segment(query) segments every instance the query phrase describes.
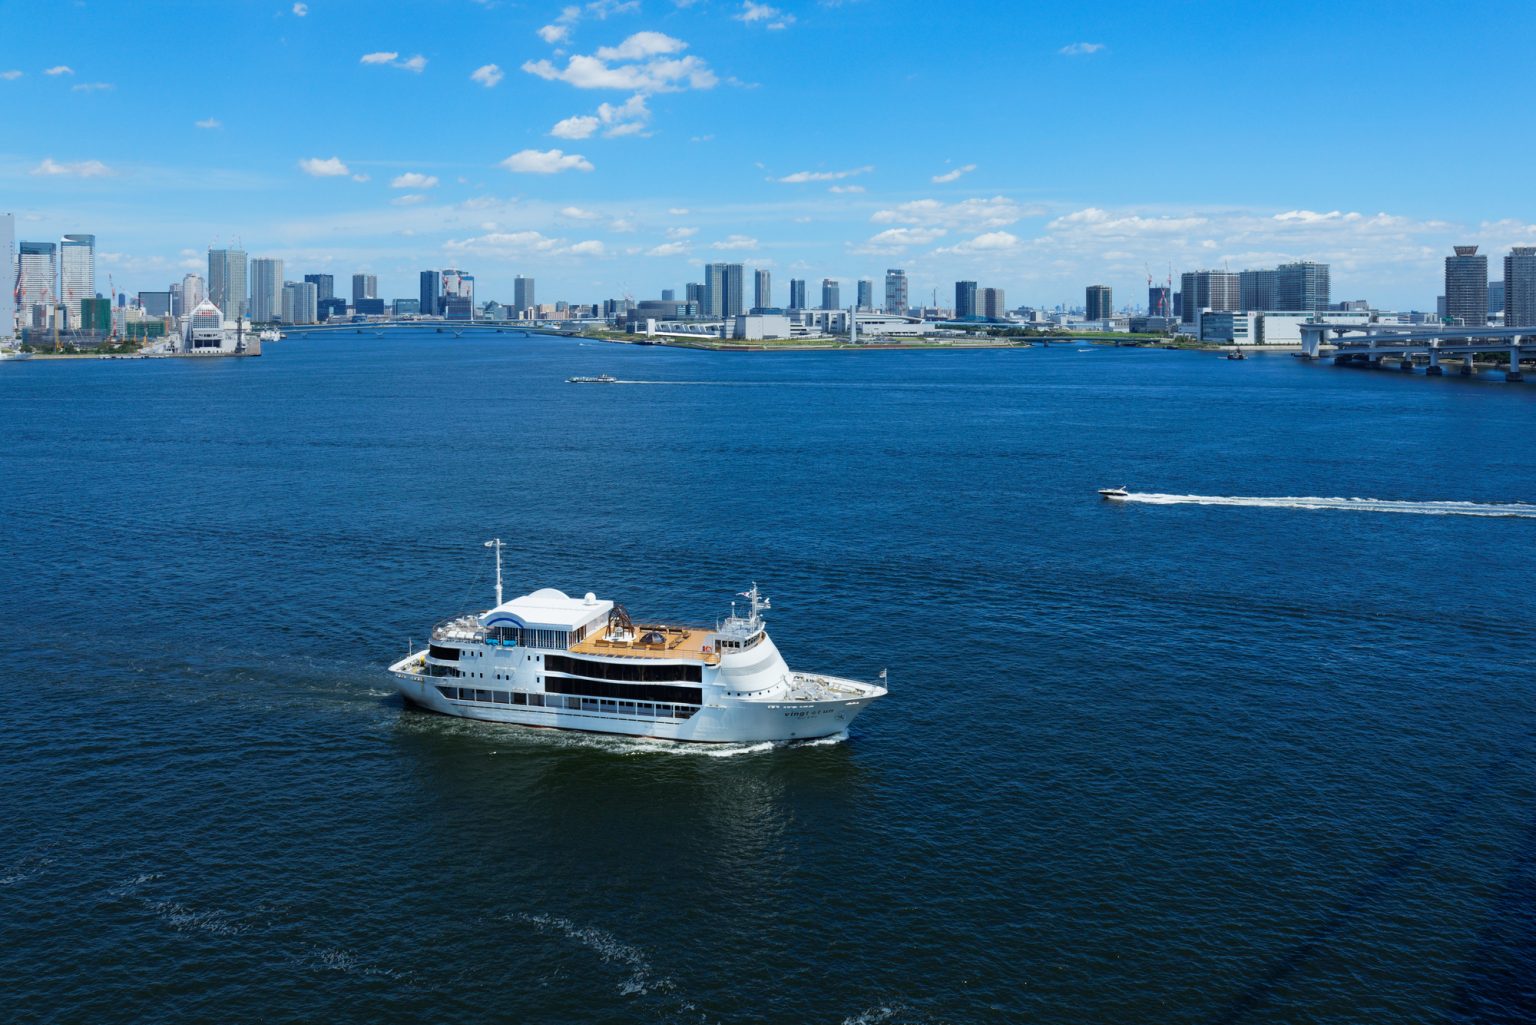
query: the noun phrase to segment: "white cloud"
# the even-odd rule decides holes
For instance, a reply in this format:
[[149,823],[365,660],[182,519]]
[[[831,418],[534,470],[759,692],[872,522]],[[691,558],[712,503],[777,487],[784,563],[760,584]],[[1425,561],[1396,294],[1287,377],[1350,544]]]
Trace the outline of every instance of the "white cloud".
[[526,149],[510,156],[501,162],[501,166],[513,172],[522,173],[552,174],[570,170],[589,172],[594,169],[593,165],[580,154],[566,154],[558,148],[545,151]]
[[946,227],[959,230],[976,230],[1007,226],[1037,211],[1024,208],[1011,199],[1000,196],[989,199],[973,198],[953,203],[947,203],[931,199],[918,200],[900,204],[894,208],[880,210],[872,215],[871,222],[883,224],[904,224]]
[[871,164],[861,167],[847,170],[824,172],[801,171],[776,179],[781,183],[800,183],[830,181],[834,181],[873,172],[874,168]]
[[550,24],[544,26],[537,30],[539,36],[547,43],[552,45],[566,41],[569,36],[569,27],[561,25]]
[[223,127],[222,122],[215,118],[210,117],[194,122],[195,127],[206,130],[219,129]]
[[687,216],[690,212],[689,208],[674,207],[672,208],[668,208],[667,213],[673,216]]
[[695,56],[677,56],[689,44],[659,32],[643,31],[630,36],[617,46],[599,48],[594,55],[571,55],[562,69],[547,59],[526,62],[521,66],[524,71],[550,81],[561,81],[578,88],[623,90],[643,94],[712,88],[720,81],[705,61]]
[[75,92],[85,92],[108,91],[116,88],[112,83],[100,82],[79,83],[70,88]]
[[47,76],[74,75],[73,69],[66,65],[59,65],[47,69],[42,73]]
[[299,2],[293,4],[291,10],[294,15],[301,18],[307,16],[308,12],[308,7],[306,3]]
[[834,185],[829,187],[828,192],[836,194],[858,194],[866,192],[865,186],[859,185]]
[[795,17],[765,3],[758,3],[753,0],[743,0],[740,13],[733,15],[734,19],[749,25],[760,22],[766,23],[766,27],[772,30],[780,30],[795,22]]
[[363,55],[360,59],[360,63],[370,65],[386,65],[417,73],[423,72],[428,60],[419,54],[405,60],[399,60],[399,53],[394,51],[379,51]]
[[487,88],[492,88],[504,79],[504,74],[497,64],[492,63],[480,67],[471,74],[471,79]]
[[688,246],[682,242],[669,242],[657,246],[647,251],[646,255],[656,257],[666,257],[682,255],[688,253]]
[[610,223],[609,229],[616,233],[631,233],[637,230],[635,224],[631,221],[625,218],[617,218]]
[[599,240],[586,240],[574,244],[569,247],[569,252],[574,255],[586,255],[601,256],[606,254],[605,244]]
[[752,250],[760,247],[759,239],[739,234],[732,234],[724,240],[712,243],[710,248],[721,251],[733,251]]
[[1012,250],[1018,247],[1020,240],[1016,235],[1006,231],[994,231],[981,234],[969,240],[950,247],[937,249],[936,253],[944,254],[967,255],[982,253],[994,253]]
[[579,220],[595,220],[602,216],[597,212],[574,206],[568,206],[561,209],[559,212],[562,216]]
[[555,137],[576,140],[589,138],[594,133],[601,123],[598,117],[587,115],[578,115],[561,120],[554,125],[549,134]]
[[419,54],[399,63],[394,66],[416,73],[423,72],[428,60],[423,56]]
[[46,176],[98,177],[110,176],[116,172],[97,159],[73,163],[57,163],[50,157],[45,157],[41,163],[31,170],[31,175]]
[[614,138],[644,133],[651,114],[643,94],[637,93],[620,106],[602,102],[596,115],[575,115],[557,122],[550,132],[552,136],[569,139],[585,139],[593,135],[599,127],[607,126],[603,133],[605,137]]
[[931,181],[936,184],[949,183],[957,180],[964,175],[976,169],[976,165],[972,163],[932,177]]
[[11,81],[15,80],[23,76],[23,71],[12,69],[0,73],[0,79]]
[[459,240],[449,239],[442,247],[450,253],[486,256],[518,257],[531,255],[560,256],[601,256],[606,254],[605,244],[598,240],[584,240],[572,244],[561,238],[546,236],[534,229],[515,232],[494,232]]
[[682,240],[693,237],[697,234],[699,229],[695,227],[682,227],[680,226],[667,229],[666,234],[669,239],[674,240]]
[[426,175],[416,172],[408,172],[395,177],[391,182],[391,187],[398,189],[428,189],[436,187],[439,183],[439,179],[435,176]]
[[1146,218],[1138,215],[1113,215],[1102,209],[1089,207],[1055,219],[1047,225],[1048,230],[1072,229],[1102,238],[1118,238],[1140,236],[1151,234],[1176,234],[1185,233],[1207,224],[1207,219],[1199,216]]
[[316,158],[307,158],[299,161],[299,167],[307,174],[317,177],[339,177],[351,174],[350,168],[338,157],[334,156],[326,159]]
[[1070,56],[1079,56],[1090,55],[1102,51],[1105,47],[1103,43],[1078,42],[1064,46],[1058,51],[1061,55]]
[[425,201],[429,198],[426,194],[416,193],[399,196],[391,201],[393,205],[402,206],[415,205]]
[[360,63],[367,64],[389,64],[395,61],[399,57],[399,53],[391,51],[387,52],[382,51],[365,54],[360,59]]

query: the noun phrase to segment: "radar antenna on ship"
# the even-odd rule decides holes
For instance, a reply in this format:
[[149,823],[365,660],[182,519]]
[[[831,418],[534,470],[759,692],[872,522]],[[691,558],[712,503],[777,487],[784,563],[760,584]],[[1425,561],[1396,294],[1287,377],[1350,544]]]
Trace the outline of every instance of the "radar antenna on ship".
[[771,610],[771,600],[761,594],[755,580],[750,590],[746,592],[740,592],[739,596],[749,599],[750,621],[754,623],[761,623],[761,617],[760,612]]

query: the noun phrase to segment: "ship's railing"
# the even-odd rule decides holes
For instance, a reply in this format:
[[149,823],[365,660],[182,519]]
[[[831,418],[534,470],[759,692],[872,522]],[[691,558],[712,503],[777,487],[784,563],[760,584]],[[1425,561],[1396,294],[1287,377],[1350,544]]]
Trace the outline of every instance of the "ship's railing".
[[792,673],[790,679],[792,693],[803,694],[810,698],[866,697],[874,690],[871,685],[851,680],[826,676],[818,674]]
[[481,625],[477,615],[471,613],[445,620],[434,626],[431,637],[433,641],[452,640],[465,640],[475,642],[483,641],[487,633],[486,628]]

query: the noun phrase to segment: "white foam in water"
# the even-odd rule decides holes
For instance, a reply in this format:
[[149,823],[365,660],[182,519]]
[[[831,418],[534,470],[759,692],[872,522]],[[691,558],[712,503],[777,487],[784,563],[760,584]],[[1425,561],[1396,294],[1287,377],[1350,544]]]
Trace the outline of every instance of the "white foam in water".
[[1121,501],[1148,504],[1173,505],[1187,504],[1286,509],[1390,513],[1443,516],[1449,515],[1494,518],[1519,518],[1536,519],[1536,505],[1521,503],[1484,503],[1453,501],[1405,501],[1369,498],[1319,497],[1255,497],[1144,493],[1131,492]]
[[622,996],[642,995],[652,992],[671,992],[675,987],[670,978],[654,976],[650,964],[640,949],[625,943],[603,930],[592,927],[582,927],[566,918],[542,914],[537,915],[519,914],[512,918],[534,925],[542,930],[555,930],[595,952],[604,963],[615,963],[625,968],[630,974],[617,985]]

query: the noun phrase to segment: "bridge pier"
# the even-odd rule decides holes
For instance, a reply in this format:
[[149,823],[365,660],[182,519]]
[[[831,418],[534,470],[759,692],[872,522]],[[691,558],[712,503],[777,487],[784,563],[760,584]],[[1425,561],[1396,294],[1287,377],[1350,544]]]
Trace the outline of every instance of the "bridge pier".
[[1520,348],[1517,343],[1509,349],[1510,369],[1505,375],[1506,381],[1513,382],[1518,382],[1523,380],[1523,376],[1520,370]]
[[1399,369],[1406,372],[1411,372],[1416,368],[1411,354],[1405,353],[1402,358]]
[[1439,354],[1436,348],[1431,348],[1428,355],[1428,366],[1426,370],[1427,376],[1441,376],[1443,371],[1439,364]]
[[1475,372],[1474,359],[1474,353],[1468,352],[1463,356],[1462,363],[1459,373],[1463,376],[1470,376]]

